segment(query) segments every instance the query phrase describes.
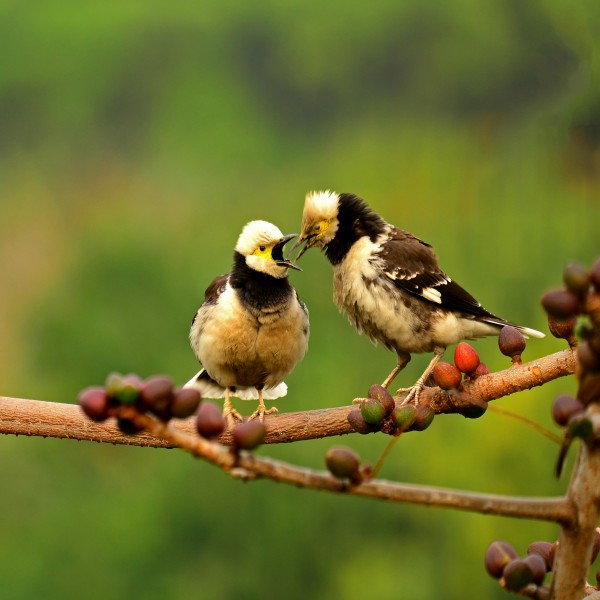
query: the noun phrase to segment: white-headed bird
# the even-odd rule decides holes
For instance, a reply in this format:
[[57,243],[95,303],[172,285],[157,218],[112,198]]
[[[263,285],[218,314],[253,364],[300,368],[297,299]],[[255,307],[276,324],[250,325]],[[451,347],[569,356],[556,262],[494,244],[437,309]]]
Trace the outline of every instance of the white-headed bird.
[[249,417],[263,419],[265,414],[276,412],[276,408],[266,409],[264,399],[272,400],[286,395],[287,387],[283,380],[303,357],[307,349],[309,333],[308,311],[287,278],[289,268],[300,269],[284,258],[283,248],[296,234],[284,236],[277,227],[267,221],[251,221],[244,227],[235,247],[233,268],[230,273],[217,277],[206,290],[205,299],[193,319],[190,334],[191,345],[203,368],[185,386],[196,387],[206,398],[225,398],[223,413],[230,425],[243,418],[233,407],[230,397],[234,396],[244,400],[259,399],[258,409]]
[[[301,233],[295,246],[305,243],[296,260],[310,247],[320,248],[332,264],[334,273],[334,302],[359,332],[365,334],[375,343],[380,343],[397,354],[397,365],[383,383],[386,388],[410,360],[412,353],[434,353],[434,357],[422,375],[412,387],[399,390],[410,391],[404,402],[414,399],[416,404],[425,382],[447,347],[463,339],[498,335],[503,326],[512,324],[486,310],[478,301],[443,272],[432,247],[411,234],[388,223],[371,209],[362,199],[352,194],[319,191],[308,193],[305,199]],[[515,325],[526,336],[542,338],[544,334],[532,329]]]

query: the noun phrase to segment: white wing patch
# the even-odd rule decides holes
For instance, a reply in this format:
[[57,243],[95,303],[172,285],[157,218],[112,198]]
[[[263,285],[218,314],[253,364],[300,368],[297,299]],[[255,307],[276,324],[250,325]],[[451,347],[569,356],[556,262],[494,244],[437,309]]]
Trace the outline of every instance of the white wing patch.
[[423,289],[421,294],[426,299],[436,303],[441,304],[442,300],[441,299],[441,294],[439,290],[435,288],[428,287]]

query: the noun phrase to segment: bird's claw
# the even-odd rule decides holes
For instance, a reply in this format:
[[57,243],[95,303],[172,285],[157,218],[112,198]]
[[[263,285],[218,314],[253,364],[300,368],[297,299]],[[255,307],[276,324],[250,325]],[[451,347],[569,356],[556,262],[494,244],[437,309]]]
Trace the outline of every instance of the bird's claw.
[[263,404],[262,408],[260,405],[249,417],[248,420],[251,420],[257,417],[259,418],[260,422],[264,422],[264,416],[279,412],[276,407],[271,407],[270,409],[266,409]]
[[354,398],[352,402],[352,404],[359,405],[361,405],[367,402],[367,399],[365,398]]
[[405,397],[401,403],[401,405],[405,405],[410,403],[414,400],[414,404],[416,407],[419,403],[419,400],[421,392],[424,386],[423,382],[418,382],[410,388],[401,388],[397,390],[396,394],[398,395],[407,393],[406,397]]

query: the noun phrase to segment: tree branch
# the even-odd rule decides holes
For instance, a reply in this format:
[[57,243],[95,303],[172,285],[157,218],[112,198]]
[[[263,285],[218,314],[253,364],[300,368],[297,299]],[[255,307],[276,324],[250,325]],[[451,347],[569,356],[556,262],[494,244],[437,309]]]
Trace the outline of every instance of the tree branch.
[[[171,447],[168,442],[144,431],[136,436],[126,436],[119,431],[112,420],[98,424],[87,419],[76,405],[4,397],[0,397],[0,433],[9,434],[50,437],[153,447]],[[505,370],[480,377],[465,385],[465,390],[472,395],[486,401],[492,400],[543,384],[554,379],[571,374],[575,371],[575,355],[571,348],[521,365],[514,365]],[[266,418],[267,430],[266,444],[283,443],[349,434],[354,432],[347,420],[347,415],[355,406],[350,405],[341,407],[271,415]],[[420,402],[429,404],[436,413],[454,413],[458,410],[451,394],[436,387],[423,389]],[[194,419],[189,419],[181,423],[182,431],[194,432]],[[231,442],[231,435],[226,431],[218,441],[227,445]]]

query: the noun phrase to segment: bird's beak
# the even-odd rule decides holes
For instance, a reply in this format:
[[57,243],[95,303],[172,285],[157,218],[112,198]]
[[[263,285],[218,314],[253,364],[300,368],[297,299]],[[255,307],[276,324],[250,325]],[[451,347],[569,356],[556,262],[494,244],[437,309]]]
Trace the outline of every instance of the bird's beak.
[[298,236],[298,234],[290,234],[283,237],[278,243],[273,246],[272,255],[273,259],[278,266],[294,269],[302,272],[302,269],[293,262],[284,258],[283,249],[286,244],[290,241]]
[[306,234],[302,233],[298,238],[298,239],[292,248],[292,252],[304,242],[304,245],[295,259],[296,263],[300,259],[303,254],[316,243],[317,239],[317,234]]

